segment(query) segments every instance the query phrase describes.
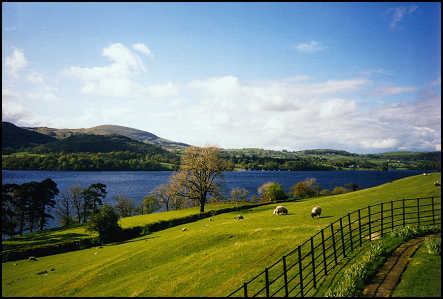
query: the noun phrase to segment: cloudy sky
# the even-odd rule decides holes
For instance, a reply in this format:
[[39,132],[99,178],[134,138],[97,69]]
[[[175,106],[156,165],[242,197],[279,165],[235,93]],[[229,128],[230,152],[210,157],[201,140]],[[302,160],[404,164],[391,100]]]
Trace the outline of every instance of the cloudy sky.
[[85,128],[107,124],[120,125],[148,131],[164,138],[199,146],[214,144],[224,148],[239,148],[252,147],[294,150],[325,148],[341,149],[357,153],[373,153],[397,150],[428,151],[441,150],[441,3],[400,3],[81,3],[2,3],[2,119],[20,126],[43,126],[57,128]]

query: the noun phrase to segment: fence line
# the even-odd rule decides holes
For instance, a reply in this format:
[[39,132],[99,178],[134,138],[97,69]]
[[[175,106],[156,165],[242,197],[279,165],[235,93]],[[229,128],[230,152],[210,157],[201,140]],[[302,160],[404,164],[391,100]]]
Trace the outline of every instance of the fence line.
[[395,200],[372,205],[353,211],[331,223],[278,260],[228,295],[228,297],[235,296],[253,297],[262,296],[270,297],[277,296],[281,297],[296,296],[304,297],[317,288],[318,283],[337,265],[340,260],[351,254],[354,249],[366,243],[383,236],[400,226],[413,225],[432,225],[441,224],[441,197],[418,198]]

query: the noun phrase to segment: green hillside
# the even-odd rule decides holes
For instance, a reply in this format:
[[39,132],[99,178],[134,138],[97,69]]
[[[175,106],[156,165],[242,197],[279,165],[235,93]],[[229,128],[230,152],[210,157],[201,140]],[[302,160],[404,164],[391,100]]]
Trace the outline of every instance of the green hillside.
[[[2,296],[149,296],[153,297],[168,296],[225,296],[241,285],[244,280],[248,280],[324,227],[350,211],[376,203],[399,199],[432,196],[440,196],[440,187],[435,187],[433,182],[441,179],[441,173],[433,173],[426,176],[420,175],[405,178],[375,187],[340,195],[317,198],[303,201],[283,203],[289,210],[288,216],[276,216],[272,214],[274,205],[264,206],[238,212],[222,214],[213,217],[213,222],[206,219],[160,231],[121,243],[38,258],[36,262],[25,260],[2,263]],[[312,219],[310,213],[314,205],[319,205],[323,208],[322,218]],[[241,220],[233,219],[240,213],[245,218]]]
[[55,141],[56,139],[47,135],[32,131],[28,130],[18,127],[11,123],[7,122],[2,122],[2,152],[9,152],[19,148],[24,147],[34,146],[51,142]]
[[8,155],[2,155],[2,169],[17,170],[168,170],[175,169],[179,159],[177,155],[156,145],[143,143],[127,137],[118,135],[92,135],[82,134],[72,136],[37,146],[26,148],[26,152],[16,153],[12,153]]
[[59,129],[43,127],[29,127],[25,129],[27,129],[60,139],[62,139],[81,134],[98,135],[120,135],[125,136],[129,138],[137,140],[144,143],[157,145],[169,149],[181,149],[187,147],[188,145],[183,143],[171,141],[166,139],[161,138],[149,132],[144,131],[127,127],[114,125],[102,125],[90,128],[72,129]]
[[82,134],[80,135],[74,135],[61,140],[56,140],[56,141],[34,147],[31,151],[38,153],[58,153],[62,152],[69,153],[105,153],[119,151],[142,152],[146,152],[164,154],[168,154],[170,153],[158,146],[151,144],[146,144],[124,136],[118,135],[111,135],[107,136],[101,135],[96,135]]

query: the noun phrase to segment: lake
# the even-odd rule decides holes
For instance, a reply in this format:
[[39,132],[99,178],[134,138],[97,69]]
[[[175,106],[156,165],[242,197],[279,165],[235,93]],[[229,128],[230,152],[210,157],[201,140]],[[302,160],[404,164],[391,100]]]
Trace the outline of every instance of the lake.
[[[2,184],[11,183],[21,184],[32,181],[41,181],[50,177],[56,184],[60,191],[68,189],[75,184],[79,184],[83,187],[87,187],[92,184],[101,182],[107,186],[107,195],[104,202],[112,204],[114,195],[122,194],[135,200],[137,205],[156,187],[166,182],[171,175],[172,171],[34,171],[2,170]],[[362,189],[372,187],[405,177],[422,173],[424,171],[406,170],[393,170],[385,171],[367,170],[369,171],[360,170],[356,171],[237,171],[224,173],[225,192],[229,193],[232,188],[239,187],[247,189],[250,196],[257,194],[257,189],[264,183],[271,181],[280,183],[287,193],[293,185],[308,178],[315,178],[322,188],[331,190],[336,186],[342,186],[348,183],[354,183]],[[56,224],[51,220],[48,227],[52,227]]]

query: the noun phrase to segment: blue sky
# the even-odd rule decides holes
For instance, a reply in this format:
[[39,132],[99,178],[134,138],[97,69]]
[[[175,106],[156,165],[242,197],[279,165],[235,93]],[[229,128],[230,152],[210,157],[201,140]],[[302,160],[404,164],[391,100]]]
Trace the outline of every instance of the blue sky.
[[195,145],[213,144],[226,148],[258,147],[262,148],[296,150],[319,148],[337,148],[359,153],[382,152],[396,150],[431,151],[441,149],[441,3],[120,3],[107,3],[2,3],[2,119],[23,126],[43,126],[59,128],[77,128],[108,124],[122,125],[148,131],[165,138]]

